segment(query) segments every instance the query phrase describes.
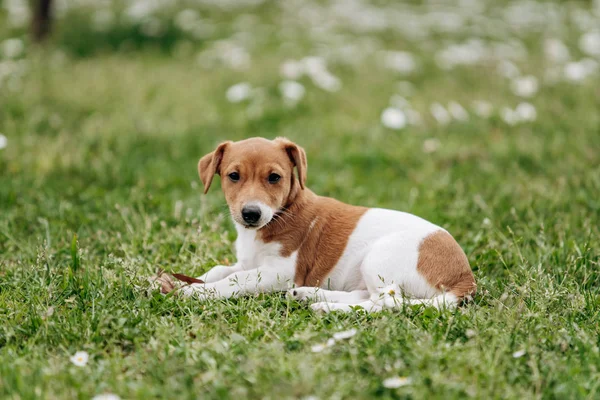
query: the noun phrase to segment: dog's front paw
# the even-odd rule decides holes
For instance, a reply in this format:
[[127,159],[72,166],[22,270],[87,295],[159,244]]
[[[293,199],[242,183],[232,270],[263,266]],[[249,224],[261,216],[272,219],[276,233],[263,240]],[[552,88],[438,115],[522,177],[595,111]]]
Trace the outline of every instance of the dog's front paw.
[[287,291],[287,297],[300,301],[304,301],[316,298],[316,293],[319,288],[307,287],[300,287],[296,288],[293,288]]
[[313,311],[327,313],[334,312],[332,311],[351,312],[353,309],[351,305],[345,304],[326,302],[318,302],[310,305],[310,307]]

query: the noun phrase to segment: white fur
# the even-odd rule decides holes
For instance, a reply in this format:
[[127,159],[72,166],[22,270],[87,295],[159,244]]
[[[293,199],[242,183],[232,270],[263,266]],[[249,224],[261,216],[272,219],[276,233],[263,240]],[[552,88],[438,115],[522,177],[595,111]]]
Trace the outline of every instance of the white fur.
[[256,230],[247,228],[235,222],[238,235],[236,242],[237,263],[231,267],[217,265],[199,278],[207,283],[203,284],[194,284],[182,288],[182,293],[187,296],[193,295],[202,299],[211,298],[226,298],[253,293],[280,291],[287,289],[292,286],[295,270],[297,251],[285,258],[280,256],[281,245],[276,242],[266,244],[256,239]]
[[[381,209],[370,209],[360,219],[346,246],[342,255],[327,279],[319,289],[306,287],[290,289],[287,295],[300,300],[312,299],[319,302],[312,305],[313,309],[327,312],[335,310],[349,311],[358,306],[367,311],[378,311],[384,308],[392,308],[404,304],[423,304],[439,308],[455,306],[458,298],[448,293],[442,293],[430,285],[417,271],[418,253],[419,246],[424,238],[442,228],[416,216],[403,212]],[[238,238],[236,242],[238,263],[231,267],[217,266],[201,277],[207,284],[191,285],[184,290],[185,294],[195,294],[203,298],[211,296],[223,298],[248,293],[286,290],[293,281],[297,252],[288,257],[280,257],[280,245],[275,242],[265,244],[256,239],[256,232],[237,224]]]

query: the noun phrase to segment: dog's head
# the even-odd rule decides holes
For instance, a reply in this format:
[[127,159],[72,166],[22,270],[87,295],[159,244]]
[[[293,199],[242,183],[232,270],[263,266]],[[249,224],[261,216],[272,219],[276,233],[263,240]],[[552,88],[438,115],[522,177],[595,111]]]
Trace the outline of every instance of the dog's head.
[[[198,171],[205,188],[204,193],[208,191],[215,174],[220,175],[222,189],[234,220],[247,228],[260,229],[270,222],[276,214],[292,203],[300,191],[305,187],[307,164],[306,155],[303,149],[285,138],[277,138],[271,141],[263,138],[253,138],[236,142],[227,141],[219,144],[215,150],[201,158],[198,165]],[[294,166],[297,170],[298,178],[294,174]]]

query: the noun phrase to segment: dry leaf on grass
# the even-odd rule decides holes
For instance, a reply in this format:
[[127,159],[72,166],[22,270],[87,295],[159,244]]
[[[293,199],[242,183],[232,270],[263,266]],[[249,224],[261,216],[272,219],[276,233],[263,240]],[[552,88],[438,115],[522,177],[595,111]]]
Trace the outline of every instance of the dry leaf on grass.
[[[149,280],[152,286],[152,289],[160,289],[161,294],[167,294],[178,289],[182,286],[178,281],[183,282],[187,284],[198,283],[204,283],[204,281],[191,277],[182,274],[174,273],[170,275],[160,268],[155,275],[149,278]],[[173,276],[177,281],[172,278]]]

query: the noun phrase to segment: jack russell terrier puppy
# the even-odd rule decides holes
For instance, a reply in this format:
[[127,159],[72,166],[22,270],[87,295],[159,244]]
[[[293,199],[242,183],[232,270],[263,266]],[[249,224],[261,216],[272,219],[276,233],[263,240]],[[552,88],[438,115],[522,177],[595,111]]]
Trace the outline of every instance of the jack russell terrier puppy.
[[289,296],[301,300],[314,300],[310,308],[327,312],[336,310],[349,311],[358,305],[367,311],[377,311],[405,304],[424,304],[439,308],[452,307],[473,295],[476,289],[475,279],[463,250],[446,230],[416,216],[404,212],[348,205],[334,199],[318,196],[306,187],[307,160],[304,149],[283,137],[271,141],[260,137],[234,142],[226,141],[199,161],[198,170],[206,194],[216,174],[221,175],[221,185],[238,233],[236,242],[237,262],[234,266],[216,266],[199,278],[206,283],[186,286],[182,290],[184,295],[202,298],[226,298],[254,293],[262,293],[288,290]]

